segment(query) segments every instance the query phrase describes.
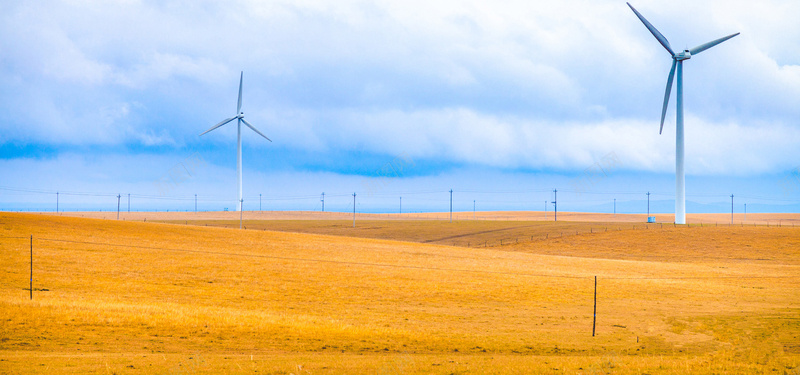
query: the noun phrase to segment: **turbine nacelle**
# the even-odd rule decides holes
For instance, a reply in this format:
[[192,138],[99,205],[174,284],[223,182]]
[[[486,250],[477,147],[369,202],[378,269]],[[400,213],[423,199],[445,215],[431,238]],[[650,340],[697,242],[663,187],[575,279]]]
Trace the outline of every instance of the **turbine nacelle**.
[[684,51],[677,54],[674,58],[674,59],[678,61],[682,61],[690,59],[692,55],[691,54],[690,50],[684,50]]

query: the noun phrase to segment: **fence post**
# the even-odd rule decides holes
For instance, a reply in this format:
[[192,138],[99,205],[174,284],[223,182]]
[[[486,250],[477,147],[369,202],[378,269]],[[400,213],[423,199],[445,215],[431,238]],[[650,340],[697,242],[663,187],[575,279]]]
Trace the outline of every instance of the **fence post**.
[[32,301],[33,291],[32,282],[33,276],[32,278],[33,266],[33,253],[32,238],[32,234],[30,237],[30,298]]
[[596,319],[596,315],[597,285],[597,276],[595,276],[594,279],[594,306],[593,319],[592,336],[595,337]]

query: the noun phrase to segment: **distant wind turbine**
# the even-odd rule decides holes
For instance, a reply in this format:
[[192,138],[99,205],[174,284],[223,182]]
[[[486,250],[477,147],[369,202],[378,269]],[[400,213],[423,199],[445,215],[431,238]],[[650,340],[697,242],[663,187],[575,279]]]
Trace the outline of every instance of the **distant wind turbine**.
[[685,184],[684,161],[684,119],[683,96],[683,61],[690,59],[691,57],[738,35],[739,33],[732,34],[681,52],[676,54],[671,47],[667,39],[629,3],[627,4],[658,41],[670,54],[673,60],[672,66],[668,77],[662,111],[659,135],[662,132],[673,81],[677,69],[677,85],[676,148],[676,184],[675,217],[675,224],[685,224]]
[[238,186],[238,193],[237,210],[241,212],[243,199],[242,196],[242,148],[241,125],[243,123],[255,132],[271,142],[271,140],[259,131],[244,119],[244,114],[241,110],[242,102],[242,89],[243,71],[240,76],[240,81],[237,108],[237,115],[231,118],[225,119],[199,135],[201,136],[214,130],[234,120],[238,120],[237,123],[237,164]]

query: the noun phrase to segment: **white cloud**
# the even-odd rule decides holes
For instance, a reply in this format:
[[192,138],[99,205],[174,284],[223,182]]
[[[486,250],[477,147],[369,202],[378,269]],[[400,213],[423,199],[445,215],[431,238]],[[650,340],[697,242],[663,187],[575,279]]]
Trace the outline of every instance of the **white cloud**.
[[[416,159],[427,159],[503,168],[582,170],[612,152],[620,159],[620,168],[633,171],[652,171],[668,173],[674,171],[675,149],[674,121],[665,123],[664,134],[658,135],[658,120],[613,119],[590,122],[562,122],[545,119],[536,120],[479,113],[466,108],[447,108],[438,110],[362,112],[330,112],[307,114],[300,130],[277,125],[276,137],[292,147],[311,151],[354,150],[396,155],[405,154]],[[686,117],[686,164],[688,173],[706,175],[745,175],[749,173],[773,173],[793,167],[800,159],[800,152],[795,146],[800,140],[800,129],[777,122],[766,122],[746,124],[735,122],[709,122],[689,112]]]
[[[617,1],[364,1],[280,0],[274,1],[198,2],[83,1],[4,3],[0,8],[0,49],[13,52],[0,59],[0,130],[3,142],[39,142],[51,145],[91,144],[192,145],[201,131],[230,114],[235,98],[238,71],[245,70],[245,110],[253,124],[291,151],[411,152],[416,157],[504,168],[580,169],[614,150],[631,170],[668,172],[674,168],[674,139],[655,131],[670,59],[624,3]],[[799,3],[785,0],[754,3],[743,1],[705,1],[653,2],[642,0],[633,4],[669,38],[675,48],[689,47],[740,30],[742,35],[686,63],[687,134],[700,134],[687,140],[687,166],[689,173],[762,173],[797,164],[798,155],[790,145],[798,139],[800,111],[800,50],[797,46]],[[666,121],[674,125],[674,101]]]
[[219,62],[203,57],[197,58],[190,56],[168,53],[155,52],[145,57],[136,65],[127,70],[118,72],[115,83],[139,89],[143,89],[178,78],[185,79],[185,78],[206,83],[216,83],[221,76],[231,76],[235,73]]

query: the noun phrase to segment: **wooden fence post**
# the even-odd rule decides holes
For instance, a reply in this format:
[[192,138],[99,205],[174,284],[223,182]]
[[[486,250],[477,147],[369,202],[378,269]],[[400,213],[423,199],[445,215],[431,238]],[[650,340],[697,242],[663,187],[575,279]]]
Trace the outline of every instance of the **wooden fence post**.
[[32,301],[33,293],[33,288],[32,284],[33,274],[33,253],[32,234],[30,237],[30,298]]
[[592,336],[595,337],[596,321],[596,317],[597,287],[597,276],[595,276],[594,279],[594,304],[593,321]]

